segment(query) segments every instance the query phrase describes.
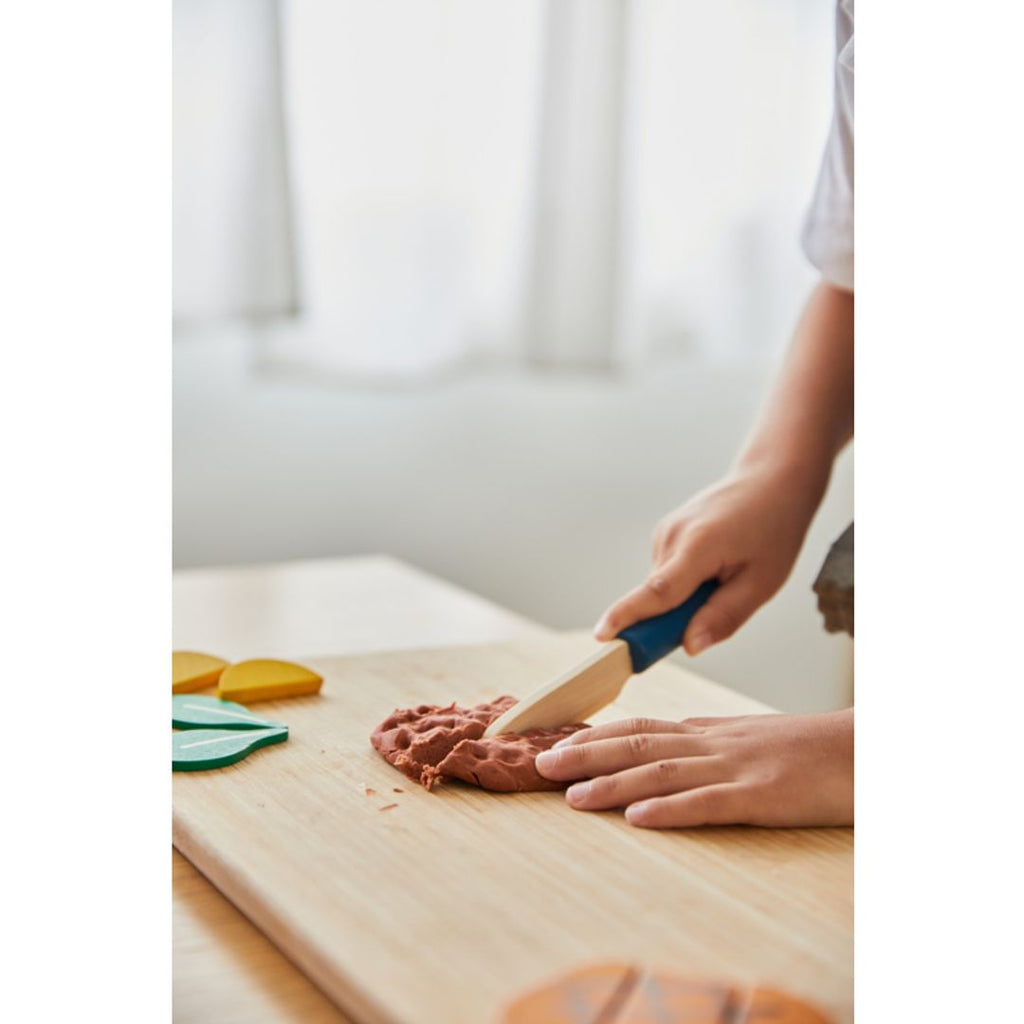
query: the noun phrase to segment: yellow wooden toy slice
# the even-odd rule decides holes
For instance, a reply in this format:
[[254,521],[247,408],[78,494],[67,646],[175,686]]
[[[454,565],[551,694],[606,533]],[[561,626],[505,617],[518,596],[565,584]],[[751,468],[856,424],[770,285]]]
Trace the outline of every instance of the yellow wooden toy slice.
[[303,666],[283,661],[267,659],[254,659],[233,664],[224,670],[219,679],[217,692],[218,698],[244,703],[318,693],[322,683],[322,677]]
[[195,691],[216,684],[222,673],[229,663],[217,657],[202,653],[187,651],[172,651],[172,693],[183,693]]

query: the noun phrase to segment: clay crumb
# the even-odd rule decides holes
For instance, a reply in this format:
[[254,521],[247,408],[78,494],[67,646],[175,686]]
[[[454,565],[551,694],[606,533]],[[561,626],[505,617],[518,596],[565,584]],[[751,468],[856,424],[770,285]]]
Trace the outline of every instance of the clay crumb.
[[381,811],[387,811],[398,807],[400,805],[397,803],[393,803],[386,805],[378,809]]
[[404,793],[403,789],[399,787],[393,787],[393,792],[396,793]]
[[367,787],[365,789],[365,794],[368,798],[376,795],[376,791],[373,788]]

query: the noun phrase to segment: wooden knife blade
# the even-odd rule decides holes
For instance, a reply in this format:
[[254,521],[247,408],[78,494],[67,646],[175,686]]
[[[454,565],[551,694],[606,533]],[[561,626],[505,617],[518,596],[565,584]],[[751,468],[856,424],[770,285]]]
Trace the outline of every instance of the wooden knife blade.
[[717,580],[707,580],[681,605],[663,614],[639,622],[622,631],[618,636],[580,664],[556,679],[534,691],[490,724],[483,736],[490,737],[504,733],[523,732],[535,728],[555,728],[584,720],[616,699],[629,677],[644,671],[678,647],[693,616],[717,588]]

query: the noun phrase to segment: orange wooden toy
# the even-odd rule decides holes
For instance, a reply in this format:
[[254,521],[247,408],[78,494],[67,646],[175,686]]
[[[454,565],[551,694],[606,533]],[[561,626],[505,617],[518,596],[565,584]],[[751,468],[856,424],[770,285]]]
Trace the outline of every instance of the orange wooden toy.
[[610,963],[586,966],[565,974],[518,998],[508,1007],[502,1020],[503,1024],[831,1024],[828,1018],[803,1002],[775,990],[758,986],[744,987],[684,977],[625,964]]

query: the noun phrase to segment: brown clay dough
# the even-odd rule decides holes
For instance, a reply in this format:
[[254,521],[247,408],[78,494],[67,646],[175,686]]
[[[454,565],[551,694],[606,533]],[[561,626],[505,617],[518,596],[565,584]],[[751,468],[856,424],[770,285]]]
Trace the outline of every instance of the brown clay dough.
[[545,779],[534,768],[536,754],[548,749],[557,741],[587,726],[583,724],[568,725],[557,729],[533,729],[521,734],[507,734],[484,739],[483,734],[489,724],[517,702],[512,696],[502,696],[491,702],[471,707],[422,705],[416,708],[397,710],[380,724],[371,736],[371,744],[391,764],[429,790],[442,778],[455,778],[496,792],[517,792],[561,789],[566,784]]

